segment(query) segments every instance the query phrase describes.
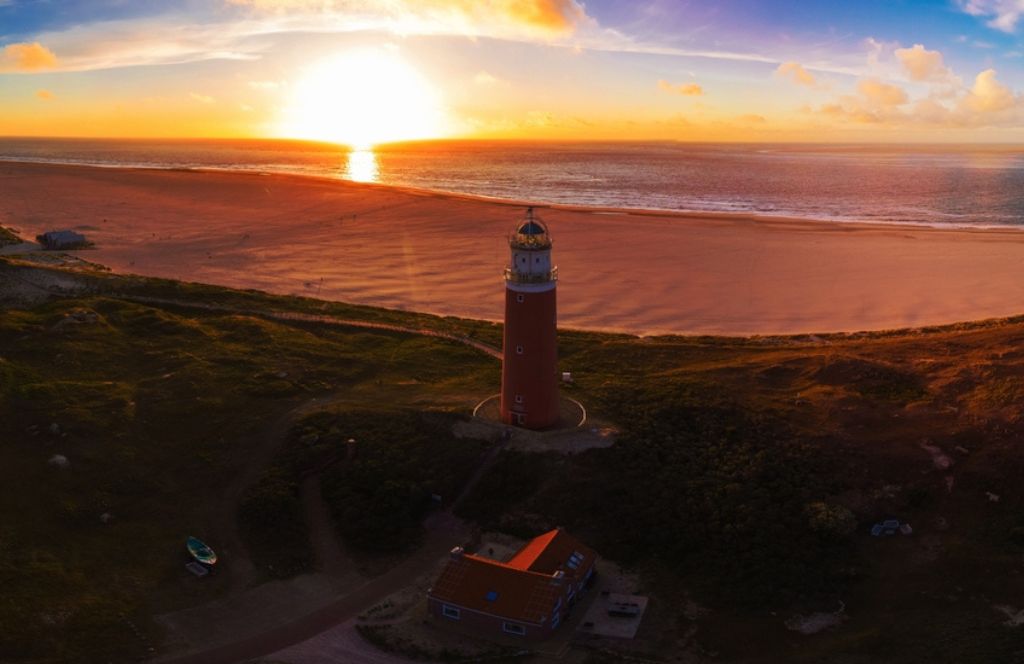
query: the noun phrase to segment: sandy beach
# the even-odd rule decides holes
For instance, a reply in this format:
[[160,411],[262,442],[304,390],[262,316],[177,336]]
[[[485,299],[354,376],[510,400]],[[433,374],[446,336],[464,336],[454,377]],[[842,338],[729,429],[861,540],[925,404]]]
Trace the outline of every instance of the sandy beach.
[[[508,253],[505,237],[523,212],[522,204],[290,175],[118,169],[0,162],[0,223],[31,237],[45,230],[77,228],[98,245],[82,255],[117,271],[442,314],[496,320],[502,315],[503,289],[501,275]],[[559,318],[561,326],[646,334],[685,333],[742,335],[852,331],[925,326],[1024,313],[1024,233],[1016,230],[959,230],[714,215],[632,212],[559,206],[540,210],[555,239],[554,256],[560,267]]]

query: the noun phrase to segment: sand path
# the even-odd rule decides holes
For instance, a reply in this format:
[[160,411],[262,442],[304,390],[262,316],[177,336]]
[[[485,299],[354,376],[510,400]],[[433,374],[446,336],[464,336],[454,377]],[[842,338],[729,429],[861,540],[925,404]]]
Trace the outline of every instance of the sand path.
[[[502,270],[508,251],[504,238],[523,209],[514,204],[299,176],[112,169],[3,162],[0,167],[0,223],[18,228],[25,237],[54,228],[78,228],[99,245],[84,256],[120,271],[389,307],[495,320],[503,314]],[[554,232],[556,262],[560,265],[559,316],[562,326],[650,333],[766,334],[844,331],[921,326],[1012,315],[1024,311],[1024,232],[1013,230],[956,230],[744,218],[737,216],[650,214],[560,207],[541,211]]]

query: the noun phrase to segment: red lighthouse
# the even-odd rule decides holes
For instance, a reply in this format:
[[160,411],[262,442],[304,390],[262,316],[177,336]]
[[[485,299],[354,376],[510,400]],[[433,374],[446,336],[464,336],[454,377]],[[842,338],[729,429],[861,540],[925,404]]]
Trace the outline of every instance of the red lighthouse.
[[557,269],[551,262],[552,242],[546,226],[530,207],[509,239],[511,254],[510,266],[505,269],[506,298],[500,411],[503,422],[533,429],[542,429],[555,425],[559,418],[559,400],[557,379],[556,300]]

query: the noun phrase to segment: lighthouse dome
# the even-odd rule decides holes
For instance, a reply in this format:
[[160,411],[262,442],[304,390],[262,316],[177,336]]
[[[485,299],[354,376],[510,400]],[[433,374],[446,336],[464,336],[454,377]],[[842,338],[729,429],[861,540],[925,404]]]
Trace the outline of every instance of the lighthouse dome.
[[546,234],[547,230],[537,219],[531,219],[522,223],[517,230],[517,234],[531,236]]
[[550,247],[551,243],[546,224],[536,215],[532,207],[527,210],[526,218],[518,224],[510,239],[512,246],[524,248],[543,248]]

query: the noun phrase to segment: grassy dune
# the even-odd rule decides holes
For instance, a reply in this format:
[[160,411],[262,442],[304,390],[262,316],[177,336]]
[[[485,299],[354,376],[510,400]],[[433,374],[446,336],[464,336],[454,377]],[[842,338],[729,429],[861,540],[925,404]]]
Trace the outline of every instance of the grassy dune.
[[[210,599],[225,589],[226,576],[198,585],[182,577],[184,537],[195,533],[216,546],[222,529],[216,508],[226,485],[245,468],[255,450],[281,441],[265,441],[266,432],[285,412],[319,395],[333,395],[337,408],[466,412],[498,376],[492,359],[449,342],[385,332],[270,322],[259,318],[192,311],[187,313],[101,296],[57,300],[31,309],[6,308],[0,315],[0,557],[0,661],[129,661],[160,640],[148,619],[153,613]],[[47,463],[56,454],[68,458],[67,469]],[[145,638],[136,638],[128,621],[139,627]]]
[[[717,653],[722,661],[868,661],[997,662],[1020,657],[1022,629],[1006,626],[1003,608],[1024,609],[1024,511],[1021,400],[1024,395],[1024,322],[1010,320],[922,331],[774,339],[648,338],[566,331],[559,336],[563,368],[574,372],[573,396],[621,430],[617,445],[571,456],[504,452],[463,506],[462,514],[486,527],[523,535],[563,524],[613,559],[641,572],[656,601],[636,647],[656,659],[688,648]],[[294,491],[301,473],[329,462],[340,440],[351,435],[363,444],[358,461],[324,466],[323,485],[347,543],[365,552],[414,547],[425,498],[457,489],[482,447],[452,439],[446,428],[498,385],[498,363],[480,352],[449,341],[392,332],[273,320],[239,312],[247,309],[318,313],[441,330],[500,344],[500,328],[489,324],[160,281],[89,274],[81,276],[93,292],[29,307],[12,304],[0,313],[0,605],[0,659],[16,661],[129,661],[161,641],[148,617],[161,610],[205,601],[225,589],[225,576],[198,585],[182,577],[182,542],[191,533],[217,544],[221,491],[265,449],[269,460],[245,498],[241,526],[255,558],[272,563],[283,554],[266,546],[266,532],[289,522],[288,537],[304,551]],[[808,638],[784,628],[786,618],[835,610],[842,601],[847,619],[840,628]],[[314,397],[332,395],[331,407],[268,439],[286,414]],[[888,516],[911,522],[913,536],[876,539],[866,534],[872,523]],[[232,313],[137,301],[140,297],[190,300],[238,310]],[[300,555],[282,568],[287,575],[309,567]],[[68,457],[68,469],[47,464],[55,453]],[[684,613],[686,596],[707,610]]]

